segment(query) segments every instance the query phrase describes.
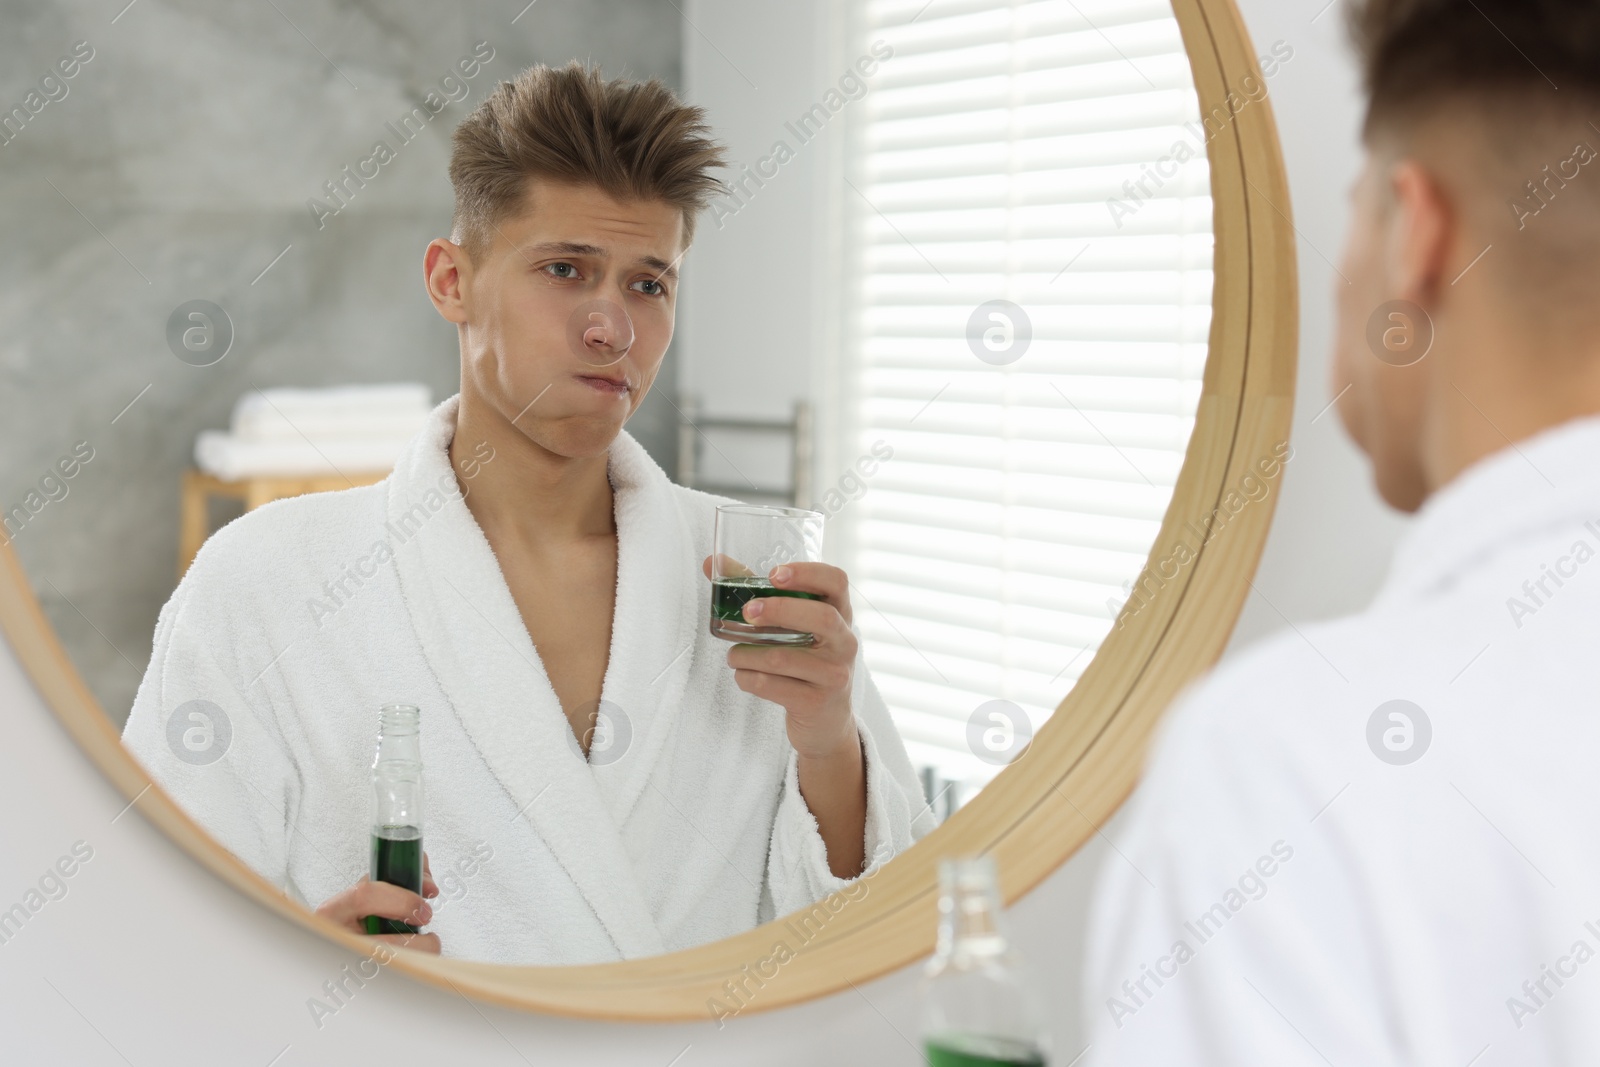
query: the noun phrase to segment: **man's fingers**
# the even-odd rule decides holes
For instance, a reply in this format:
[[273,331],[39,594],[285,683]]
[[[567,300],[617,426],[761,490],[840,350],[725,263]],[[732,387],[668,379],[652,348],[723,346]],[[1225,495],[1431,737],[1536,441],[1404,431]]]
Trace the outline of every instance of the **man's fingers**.
[[[749,567],[723,553],[720,557],[720,567],[722,576],[748,576],[754,573]],[[707,556],[703,562],[703,571],[708,579],[712,577],[712,556]]]
[[429,898],[436,897],[439,893],[439,889],[432,876],[427,853],[423,854],[423,896]]
[[850,623],[852,616],[849,594],[849,581],[847,573],[836,566],[819,562],[792,562],[773,568],[768,577],[779,588],[795,590],[817,594],[836,608],[846,624]]
[[803,702],[812,700],[815,695],[815,687],[810,683],[796,678],[749,669],[735,669],[735,682],[741,690],[787,708],[792,704],[798,706]]
[[351,916],[358,920],[370,915],[406,922],[421,926],[432,920],[432,909],[422,897],[404,888],[387,883],[367,881],[359,884],[349,892],[348,910]]
[[364,919],[369,915],[404,922],[414,926],[425,926],[432,918],[432,909],[421,896],[401,887],[382,882],[374,882],[364,875],[359,883],[326,901],[315,910],[317,914],[357,933],[366,934]]
[[370,903],[362,915],[372,915],[409,922],[415,925],[424,925],[432,919],[432,908],[421,896],[409,890],[383,882],[368,882],[364,889]]
[[[854,637],[844,617],[833,604],[825,600],[813,600],[791,597],[761,597],[752,599],[746,606],[743,617],[749,622],[763,626],[779,627],[813,634],[818,645],[848,653],[850,660],[854,658]],[[759,612],[753,616],[750,612],[759,604]]]
[[442,945],[438,935],[430,933],[420,933],[411,935],[401,934],[374,935],[373,940],[380,941],[400,947],[412,949],[437,955],[441,954]]

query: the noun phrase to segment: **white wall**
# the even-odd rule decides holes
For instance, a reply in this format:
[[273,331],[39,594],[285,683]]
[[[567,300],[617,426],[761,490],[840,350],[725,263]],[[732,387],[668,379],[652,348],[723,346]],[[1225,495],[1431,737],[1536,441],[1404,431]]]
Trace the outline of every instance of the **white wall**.
[[[708,415],[786,417],[796,399],[819,401],[818,414],[826,419],[834,406],[825,402],[827,360],[818,357],[834,346],[834,324],[817,310],[826,305],[829,214],[827,172],[837,159],[841,117],[804,145],[785,125],[808,111],[833,77],[830,7],[845,0],[812,0],[799,4],[765,0],[688,0],[683,8],[692,28],[684,35],[684,96],[707,109],[716,137],[727,146],[730,166],[720,177],[743,185],[737,200],[720,200],[702,218],[685,264],[675,341],[681,389],[699,396]],[[703,451],[707,475],[719,481],[786,484],[785,448],[779,440],[770,451],[759,438],[718,436]],[[833,436],[825,423],[818,426],[818,484],[831,485]],[[768,179],[746,178],[781,140],[795,154]]]
[[1359,84],[1355,66],[1344,43],[1344,0],[1290,0],[1238,0],[1257,46],[1283,39],[1295,49],[1294,57],[1269,84],[1291,184],[1301,293],[1300,359],[1290,461],[1265,555],[1229,650],[1283,627],[1285,623],[1349,613],[1366,604],[1376,590],[1404,521],[1377,499],[1363,459],[1344,434],[1335,411],[1325,409],[1332,398],[1326,385],[1335,288],[1345,285],[1334,265],[1340,263],[1348,211],[1347,190],[1358,169]]
[[[278,1064],[435,1063],[651,1065],[689,1067],[716,1064],[916,1064],[914,968],[796,1010],[738,1018],[728,1026],[605,1026],[483,1008],[386,973],[318,1031],[304,1003],[351,958],[234,896],[130,811],[113,822],[124,803],[96,774],[51,717],[8,652],[0,657],[0,702],[6,726],[0,766],[0,908],[11,906],[75,840],[93,845],[95,857],[69,881],[69,895],[48,905],[0,950],[0,1060],[8,1064],[268,1064],[288,1046]],[[1332,269],[1346,215],[1344,188],[1354,165],[1355,95],[1334,9],[1310,23],[1323,0],[1243,0],[1256,41],[1288,40],[1297,54],[1270,85],[1284,139],[1302,242],[1302,394],[1296,411],[1295,453],[1260,579],[1239,631],[1252,636],[1294,621],[1348,610],[1371,594],[1399,524],[1381,510],[1331,413],[1310,424],[1323,405]],[[810,62],[800,6],[709,0],[689,5],[688,85],[696,92],[710,37],[761,89],[802,109],[812,94],[791,82]],[[1108,850],[1097,841],[1013,909],[1012,923],[1054,1011],[1059,1064],[1083,1048],[1074,997],[1085,883]],[[719,267],[696,263],[696,284],[712,280],[748,351],[802,352],[805,322],[774,324],[739,317],[761,287],[799,282],[738,270],[734,258]],[[729,241],[775,240],[813,191],[798,172],[791,188],[771,187],[769,227]],[[750,376],[762,390],[797,389],[813,368]],[[685,329],[704,338],[717,313],[709,302],[686,310]],[[781,30],[751,12],[770,7],[789,23]]]

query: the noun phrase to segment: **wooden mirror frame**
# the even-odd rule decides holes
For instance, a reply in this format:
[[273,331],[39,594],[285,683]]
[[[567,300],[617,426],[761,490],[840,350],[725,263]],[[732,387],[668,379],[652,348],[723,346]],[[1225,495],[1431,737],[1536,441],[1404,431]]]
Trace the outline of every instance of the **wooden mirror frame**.
[[[985,853],[995,856],[1007,905],[1026,893],[1079,849],[1132,791],[1155,723],[1179,689],[1219,657],[1243,604],[1275,508],[1277,489],[1233,513],[1223,502],[1288,440],[1297,354],[1297,273],[1286,177],[1269,99],[1250,100],[1241,87],[1246,76],[1262,77],[1234,0],[1172,0],[1204,115],[1234,115],[1207,143],[1214,214],[1214,311],[1202,393],[1187,456],[1149,559],[1166,561],[1222,508],[1227,521],[1133,615],[1125,611],[1082,676],[1022,757],[942,825],[878,872],[811,909],[724,940],[659,956],[604,964],[559,967],[496,965],[398,950],[387,965],[430,983],[507,1007],[602,1020],[679,1021],[717,1017],[718,1004],[731,1013],[785,1007],[869,981],[931,953],[936,932],[937,860],[947,855]],[[0,625],[42,696],[89,757],[140,812],[213,874],[282,917],[359,953],[371,956],[374,944],[294,904],[202,830],[128,753],[47,621],[8,542],[0,550]]]

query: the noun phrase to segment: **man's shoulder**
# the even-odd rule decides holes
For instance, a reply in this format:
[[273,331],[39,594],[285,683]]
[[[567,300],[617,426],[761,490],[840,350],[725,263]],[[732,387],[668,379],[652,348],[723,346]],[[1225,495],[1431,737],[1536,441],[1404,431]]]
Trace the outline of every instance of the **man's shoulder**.
[[1406,662],[1393,646],[1394,621],[1371,610],[1321,622],[1293,624],[1236,652],[1187,687],[1169,710],[1160,745],[1169,755],[1193,763],[1243,761],[1280,772],[1325,763],[1330,756],[1360,742],[1363,722],[1377,703],[1405,688]]
[[725,505],[738,505],[746,503],[737,499],[686,486],[674,482],[670,484],[674,501],[687,522],[694,528],[710,529],[717,507]]
[[318,575],[354,549],[371,543],[372,524],[380,521],[388,484],[386,479],[375,484],[277,499],[255,508],[230,521],[207,538],[179,586],[220,587],[234,595],[253,586],[281,590],[282,583],[310,572]]
[[1189,699],[1236,709],[1239,716],[1248,715],[1258,708],[1279,707],[1285,698],[1309,700],[1336,696],[1338,687],[1350,683],[1350,669],[1369,658],[1372,631],[1381,624],[1366,612],[1331,620],[1296,624],[1292,623],[1228,656],[1190,688]]

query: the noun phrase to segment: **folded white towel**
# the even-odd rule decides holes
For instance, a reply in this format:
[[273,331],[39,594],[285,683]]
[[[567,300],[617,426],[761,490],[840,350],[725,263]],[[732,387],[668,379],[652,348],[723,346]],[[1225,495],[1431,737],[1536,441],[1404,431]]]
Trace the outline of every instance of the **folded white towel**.
[[[232,412],[231,427],[235,435],[246,440],[279,439],[288,425],[299,427],[309,436],[316,437],[306,425],[327,426],[344,417],[354,421],[400,417],[424,419],[433,406],[430,389],[423,383],[403,382],[314,388],[281,387],[250,391],[240,396]],[[360,436],[359,430],[346,436]]]
[[231,435],[236,441],[270,443],[312,441],[320,446],[326,440],[361,440],[379,438],[411,437],[425,426],[428,415],[427,409],[405,412],[368,412],[358,408],[298,411],[290,415],[270,408],[253,412],[243,427],[235,426]]
[[337,475],[391,470],[413,434],[392,435],[368,438],[321,438],[310,442],[300,437],[278,441],[256,441],[242,440],[224,431],[204,430],[197,435],[194,454],[196,465],[204,472],[225,480],[263,476]]

